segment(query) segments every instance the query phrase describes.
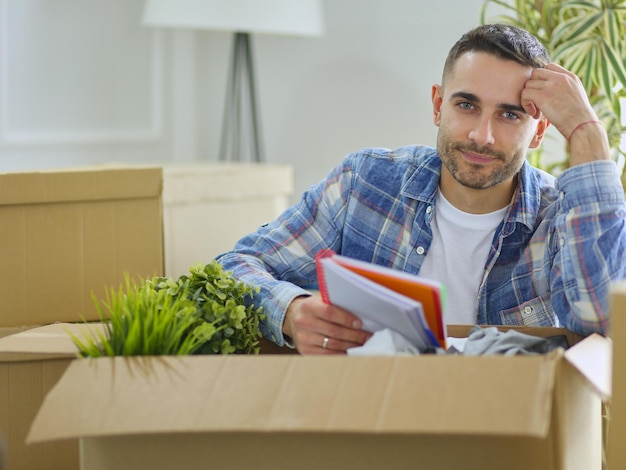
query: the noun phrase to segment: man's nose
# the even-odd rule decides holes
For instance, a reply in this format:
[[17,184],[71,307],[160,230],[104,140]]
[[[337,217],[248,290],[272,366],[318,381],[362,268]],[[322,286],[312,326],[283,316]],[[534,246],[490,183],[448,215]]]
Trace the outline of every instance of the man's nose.
[[480,119],[475,122],[475,124],[470,131],[468,137],[471,140],[475,142],[479,145],[492,145],[495,143],[495,139],[493,131],[492,121],[490,117],[486,117]]

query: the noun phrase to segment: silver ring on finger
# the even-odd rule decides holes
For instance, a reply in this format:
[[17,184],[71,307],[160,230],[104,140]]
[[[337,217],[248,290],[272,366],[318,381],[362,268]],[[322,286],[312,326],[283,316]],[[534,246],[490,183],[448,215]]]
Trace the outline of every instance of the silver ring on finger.
[[327,349],[328,343],[329,343],[329,339],[328,337],[324,337],[323,341],[322,342],[322,347],[323,349]]

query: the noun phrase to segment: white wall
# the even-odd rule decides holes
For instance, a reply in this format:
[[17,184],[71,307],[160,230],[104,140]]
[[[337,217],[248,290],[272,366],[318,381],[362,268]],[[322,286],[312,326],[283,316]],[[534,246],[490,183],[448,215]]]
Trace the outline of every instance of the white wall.
[[[134,163],[167,163],[217,160],[230,42],[228,33],[155,31],[139,25],[143,0],[0,0],[0,171],[83,165],[115,161]],[[481,0],[325,0],[326,35],[319,38],[255,36],[256,71],[267,161],[295,165],[297,195],[324,176],[346,153],[367,146],[396,146],[414,143],[435,144],[435,130],[430,117],[430,87],[439,80],[445,53],[461,34],[477,24]]]

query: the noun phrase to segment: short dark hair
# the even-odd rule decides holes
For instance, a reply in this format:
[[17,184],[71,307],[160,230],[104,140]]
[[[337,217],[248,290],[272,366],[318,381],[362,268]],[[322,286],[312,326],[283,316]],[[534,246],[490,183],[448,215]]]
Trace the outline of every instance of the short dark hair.
[[454,45],[450,51],[446,60],[443,71],[443,81],[451,73],[458,58],[465,53],[471,51],[485,52],[499,58],[512,61],[535,68],[543,68],[551,61],[545,48],[537,38],[526,30],[511,25],[499,24],[489,24],[477,27],[464,34]]

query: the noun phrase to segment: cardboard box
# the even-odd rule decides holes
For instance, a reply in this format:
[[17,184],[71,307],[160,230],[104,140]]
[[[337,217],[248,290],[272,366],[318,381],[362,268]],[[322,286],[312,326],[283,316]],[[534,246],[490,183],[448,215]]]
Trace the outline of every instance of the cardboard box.
[[6,336],[13,335],[30,328],[31,327],[2,327],[4,328],[0,328],[0,338],[2,338]]
[[611,310],[610,335],[614,343],[612,368],[613,372],[613,385],[612,396],[608,411],[609,421],[607,455],[608,470],[626,469],[626,448],[623,443],[626,436],[626,282],[622,282],[615,285],[613,290]]
[[[15,327],[14,334],[0,338],[0,432],[6,444],[7,470],[27,470],[52,469],[73,470],[79,468],[78,440],[73,440],[44,443],[27,446],[25,440],[30,426],[47,393],[56,383],[76,356],[77,350],[70,338],[68,330],[80,337],[86,326],[73,324],[53,324],[47,326],[24,330]],[[93,325],[89,328],[99,328],[99,325]],[[8,327],[4,332],[9,333]]]
[[197,263],[206,264],[222,252],[232,249],[238,239],[255,230],[261,225],[274,219],[288,207],[290,197],[293,192],[294,179],[292,167],[287,165],[240,163],[230,164],[216,163],[164,167],[164,187],[163,192],[165,259],[165,272],[167,276],[176,278],[183,274],[188,274],[190,267]]
[[80,438],[81,470],[155,468],[176,468],[182,461],[187,468],[253,469],[298,468],[302,469],[393,468],[462,469],[600,469],[602,457],[602,401],[609,393],[611,341],[594,334],[567,350],[536,356],[462,356],[330,357],[289,355],[106,358],[74,361],[44,401],[29,433],[28,443]]
[[83,318],[98,319],[91,295],[102,298],[106,288],[119,286],[124,280],[124,272],[134,278],[163,274],[163,238],[161,197],[162,168],[105,166],[100,167],[54,171],[0,174],[0,298],[0,327],[33,326],[62,321],[66,322],[79,321]]

